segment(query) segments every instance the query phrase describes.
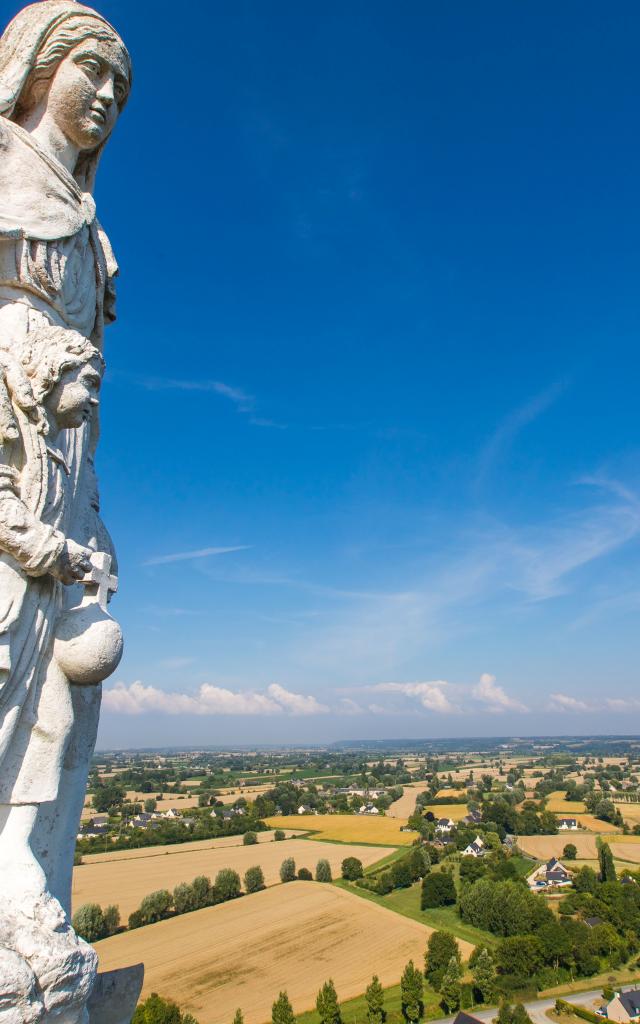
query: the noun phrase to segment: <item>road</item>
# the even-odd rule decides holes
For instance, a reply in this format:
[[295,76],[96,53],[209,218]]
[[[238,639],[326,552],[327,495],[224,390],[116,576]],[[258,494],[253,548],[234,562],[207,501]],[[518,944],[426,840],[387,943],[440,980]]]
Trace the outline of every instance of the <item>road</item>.
[[[555,1006],[556,997],[551,997],[531,1001],[524,1004],[526,1009],[534,1024],[550,1024],[549,1018],[546,1016],[546,1012]],[[578,1005],[587,1006],[591,1008],[590,1004],[597,999],[602,999],[602,988],[590,991],[577,993],[569,993],[559,997]],[[494,1008],[477,1011],[473,1010],[465,1011],[482,1022],[491,1022],[497,1015],[498,1009]],[[431,1024],[452,1024],[456,1015],[429,1022]]]

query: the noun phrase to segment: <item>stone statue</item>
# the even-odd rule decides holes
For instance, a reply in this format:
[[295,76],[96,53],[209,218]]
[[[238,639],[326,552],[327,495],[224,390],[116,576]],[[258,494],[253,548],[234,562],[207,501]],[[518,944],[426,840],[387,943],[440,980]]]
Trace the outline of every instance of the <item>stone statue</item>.
[[118,979],[109,978],[111,1010],[96,1001],[96,952],[74,934],[69,921],[73,855],[98,720],[102,681],[117,667],[122,651],[122,632],[107,610],[107,600],[117,585],[112,542],[100,518],[93,458],[98,436],[98,396],[104,365],[102,354],[104,326],[114,319],[114,279],[118,269],[108,240],[97,219],[92,193],[100,155],[128,98],[131,82],[131,60],[119,35],[98,13],[72,0],[40,0],[21,11],[0,38],[0,1024],[55,1021],[63,1024],[130,1019],[117,997]]

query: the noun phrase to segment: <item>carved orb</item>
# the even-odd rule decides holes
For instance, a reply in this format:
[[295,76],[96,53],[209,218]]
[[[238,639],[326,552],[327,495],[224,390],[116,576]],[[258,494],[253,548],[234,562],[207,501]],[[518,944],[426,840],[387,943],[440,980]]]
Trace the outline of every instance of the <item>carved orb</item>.
[[98,684],[108,677],[117,667],[123,654],[123,636],[119,624],[96,604],[91,604],[72,609],[64,614],[57,624],[53,650],[55,659],[70,682],[82,685]]

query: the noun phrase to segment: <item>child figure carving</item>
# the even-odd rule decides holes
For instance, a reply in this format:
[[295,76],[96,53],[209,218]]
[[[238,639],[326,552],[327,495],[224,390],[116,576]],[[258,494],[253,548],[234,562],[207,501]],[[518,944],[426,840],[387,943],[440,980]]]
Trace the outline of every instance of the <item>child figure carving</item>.
[[111,539],[100,518],[93,458],[98,436],[98,394],[104,367],[102,354],[104,326],[114,319],[116,262],[107,238],[96,217],[92,193],[100,155],[127,100],[131,82],[131,60],[119,35],[98,13],[72,0],[40,0],[21,11],[0,37],[0,1022],[57,1020],[61,1024],[85,1024],[97,967],[94,950],[76,936],[69,923],[73,856],[90,760],[97,732],[102,680],[116,668],[122,652],[121,631],[106,609],[106,598],[116,587]]

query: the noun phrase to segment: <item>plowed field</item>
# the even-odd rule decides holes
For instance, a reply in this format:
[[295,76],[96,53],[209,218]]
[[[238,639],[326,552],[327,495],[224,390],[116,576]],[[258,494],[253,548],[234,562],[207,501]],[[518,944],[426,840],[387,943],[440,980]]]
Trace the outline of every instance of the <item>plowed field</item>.
[[329,859],[334,876],[339,876],[342,860],[349,856],[358,857],[366,867],[392,852],[392,848],[337,845],[291,838],[287,841],[248,846],[219,847],[209,843],[208,848],[193,850],[194,843],[164,848],[167,852],[160,856],[154,848],[127,852],[127,857],[111,854],[111,859],[84,863],[74,869],[72,898],[74,910],[84,903],[97,902],[102,905],[115,904],[119,906],[123,922],[137,908],[144,896],[158,889],[172,890],[179,883],[192,881],[197,875],[206,875],[213,880],[218,871],[224,868],[233,868],[243,877],[247,869],[255,864],[262,867],[267,885],[279,883],[279,869],[284,858],[294,857],[297,868],[306,867],[314,872],[319,859]]
[[[333,886],[298,881],[227,903],[112,937],[96,944],[101,971],[145,961],[145,995],[154,991],[174,998],[183,1009],[191,1011],[201,1024],[216,1024],[232,1020],[236,1008],[241,1007],[247,1024],[262,1024],[270,1019],[272,1004],[281,989],[287,991],[296,1013],[313,1008],[319,987],[331,977],[341,1000],[362,994],[375,972],[385,987],[399,982],[403,968],[411,957],[419,967],[432,929]],[[463,958],[469,958],[472,946],[460,942]]]

